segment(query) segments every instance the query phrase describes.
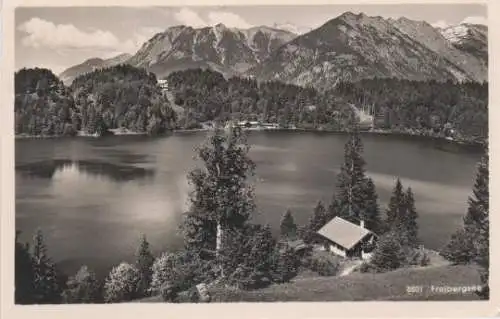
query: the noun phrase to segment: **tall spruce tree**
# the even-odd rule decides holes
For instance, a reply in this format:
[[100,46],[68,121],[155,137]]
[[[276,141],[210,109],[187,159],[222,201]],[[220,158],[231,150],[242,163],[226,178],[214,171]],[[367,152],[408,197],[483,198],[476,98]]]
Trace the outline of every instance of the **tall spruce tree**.
[[32,259],[29,249],[29,245],[26,243],[22,243],[18,241],[20,232],[16,230],[15,243],[15,304],[30,304],[35,302],[34,289],[33,285],[34,281],[34,275]]
[[412,247],[417,247],[419,243],[418,236],[418,225],[417,221],[418,217],[418,214],[415,207],[415,202],[413,193],[411,189],[412,188],[408,188],[404,198],[405,206],[405,214],[403,217],[404,222],[403,228],[404,226],[404,233],[403,235],[405,239],[405,244]]
[[392,229],[399,226],[399,224],[401,221],[401,216],[404,216],[405,206],[405,196],[401,182],[399,178],[398,178],[394,187],[393,192],[389,201],[388,207],[386,211],[387,216],[386,223],[388,228]]
[[464,226],[466,230],[471,236],[473,238],[477,238],[479,234],[482,225],[484,225],[484,221],[489,218],[489,160],[486,154],[481,160],[477,168],[477,173],[473,190],[473,196],[469,197],[469,206],[464,221]]
[[378,198],[373,180],[370,178],[365,179],[363,195],[364,195],[364,205],[363,209],[360,214],[360,219],[365,222],[365,227],[370,230],[377,234],[381,234],[383,226],[380,216],[380,212],[378,202]]
[[317,239],[316,232],[328,222],[328,213],[322,201],[318,201],[318,202],[313,211],[306,226],[302,228],[301,233],[301,238],[307,243],[312,243]]
[[274,264],[273,256],[276,243],[272,236],[269,225],[262,226],[262,225],[248,223],[242,229],[229,229],[222,233],[226,238],[224,246],[219,257],[225,277],[232,283],[243,288],[258,288],[268,285],[271,281]]
[[469,207],[464,222],[466,232],[471,235],[473,241],[475,260],[481,267],[480,272],[481,278],[484,288],[480,293],[481,299],[489,299],[489,238],[490,234],[489,229],[489,157],[487,152],[478,165],[476,178],[473,191],[473,196],[469,198]]
[[78,271],[75,276],[68,279],[67,286],[63,293],[63,298],[64,302],[69,303],[95,303],[101,301],[100,289],[98,279],[97,281],[95,273],[88,269],[88,267],[84,265]]
[[55,304],[60,302],[61,298],[61,291],[59,285],[55,266],[51,259],[47,253],[47,249],[45,245],[43,235],[41,230],[38,229],[33,239],[33,248],[32,255],[34,280],[33,285],[35,297],[35,303],[44,304]]
[[203,163],[204,167],[195,169],[189,173],[188,178],[194,189],[190,196],[191,205],[182,226],[186,248],[193,251],[202,252],[215,252],[217,244],[217,231],[219,227],[222,232],[233,228],[238,229],[243,227],[249,219],[255,208],[253,189],[247,182],[248,177],[254,174],[255,165],[248,155],[249,149],[245,134],[237,129],[231,130],[227,133],[217,129],[213,135],[209,137],[203,145],[197,149],[197,156]]
[[150,246],[144,234],[141,237],[140,243],[136,253],[136,267],[139,271],[140,276],[139,289],[139,294],[147,295],[152,275],[152,266],[154,262],[154,257],[151,252]]
[[327,209],[326,216],[327,214],[326,220],[329,221],[339,215],[341,209],[339,200],[336,197],[335,192],[332,196],[331,201]]
[[482,299],[489,299],[489,157],[486,149],[486,153],[478,164],[475,182],[473,189],[473,194],[469,199],[469,206],[464,221],[464,226],[453,235],[450,241],[441,253],[446,258],[456,263],[465,263],[473,261],[477,262],[480,266],[480,275],[484,288],[479,294]]
[[479,235],[476,241],[475,246],[477,253],[475,260],[480,267],[480,277],[483,285],[483,289],[479,292],[479,296],[483,299],[489,299],[489,269],[490,265],[489,260],[489,217],[486,217],[483,221],[484,224],[480,227]]
[[292,240],[296,238],[297,234],[297,225],[296,225],[292,214],[290,210],[288,208],[281,220],[280,227],[280,234],[283,239],[290,239]]
[[405,264],[406,260],[406,256],[403,248],[400,242],[399,236],[400,235],[393,231],[389,231],[381,237],[374,252],[373,256],[370,263],[375,269],[382,272],[399,268]]
[[357,222],[364,207],[365,208],[363,190],[363,184],[365,180],[365,162],[362,156],[363,146],[357,129],[354,129],[350,134],[344,148],[344,162],[341,167],[341,170],[337,178],[338,196],[340,208],[339,216],[344,218],[353,222]]
[[451,239],[449,241],[441,251],[440,254],[445,258],[451,262],[455,264],[466,264],[475,258],[475,248],[472,241],[470,237],[462,227],[462,228],[457,231],[451,235]]

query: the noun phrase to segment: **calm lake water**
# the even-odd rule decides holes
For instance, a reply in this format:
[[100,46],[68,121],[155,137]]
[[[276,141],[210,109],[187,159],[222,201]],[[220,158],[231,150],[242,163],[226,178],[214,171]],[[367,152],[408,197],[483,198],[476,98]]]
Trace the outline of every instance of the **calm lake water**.
[[[182,213],[186,207],[189,189],[186,177],[187,172],[196,166],[193,149],[203,141],[206,133],[177,133],[170,137],[154,138],[131,136],[90,139],[81,138],[71,139],[16,140],[16,228],[22,231],[22,240],[29,240],[36,228],[41,228],[45,235],[50,255],[71,275],[83,263],[102,273],[122,261],[132,261],[140,234],[145,232],[155,253],[181,248],[182,240],[177,231]],[[450,235],[461,223],[467,207],[467,200],[474,182],[475,166],[481,155],[476,152],[447,152],[436,148],[427,140],[391,136],[363,135],[364,151],[368,174],[374,179],[382,208],[386,205],[397,175],[401,177],[404,186],[413,188],[419,215],[420,237],[428,248],[438,249],[447,241]],[[269,224],[277,231],[282,214],[287,208],[291,209],[298,224],[305,223],[319,199],[328,204],[334,190],[337,174],[343,159],[343,149],[347,135],[286,132],[252,132],[249,139],[252,145],[251,156],[257,165],[255,186],[258,209],[256,221]]]

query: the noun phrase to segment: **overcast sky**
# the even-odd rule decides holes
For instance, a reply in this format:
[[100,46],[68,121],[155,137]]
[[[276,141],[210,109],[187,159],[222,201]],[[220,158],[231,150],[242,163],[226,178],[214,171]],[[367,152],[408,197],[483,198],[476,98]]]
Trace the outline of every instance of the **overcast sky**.
[[356,13],[363,12],[368,15],[397,18],[402,16],[415,20],[423,20],[440,27],[466,22],[486,24],[487,10],[486,6],[477,4],[422,4],[376,5],[266,6],[199,7],[182,8],[178,7],[75,7],[17,8],[15,16],[16,20],[15,45],[16,68],[37,66],[51,68],[56,74],[70,66],[78,64],[91,57],[107,58],[124,52],[134,54],[141,44],[157,33],[163,31],[170,26],[182,24],[198,27],[222,23],[229,27],[245,28],[261,25],[285,25],[300,32],[306,32],[347,11]]

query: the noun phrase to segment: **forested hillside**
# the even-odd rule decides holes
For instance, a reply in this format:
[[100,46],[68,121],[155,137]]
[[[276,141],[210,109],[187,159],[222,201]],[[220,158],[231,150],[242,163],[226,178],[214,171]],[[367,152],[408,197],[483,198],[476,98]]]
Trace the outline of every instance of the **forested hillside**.
[[158,134],[175,127],[175,114],[158,86],[154,75],[143,70],[128,66],[121,65],[99,70],[84,75],[76,79],[70,87],[66,87],[49,69],[23,69],[15,74],[15,108],[16,134],[52,136],[73,135],[80,131],[86,134],[104,134],[108,129],[123,128],[131,131]]
[[127,65],[120,65],[113,67],[99,70],[76,78],[70,87],[74,98],[76,107],[80,110],[80,126],[91,134],[103,127],[107,129],[114,128],[124,128],[137,132],[146,132],[154,134],[161,133],[166,130],[174,128],[175,122],[175,114],[157,84],[156,78],[153,73],[148,73],[144,70]]
[[259,83],[255,80],[235,77],[226,80],[221,74],[208,70],[197,69],[175,72],[169,75],[167,79],[175,95],[177,104],[183,105],[188,112],[188,116],[197,121],[237,119],[258,120],[279,123],[283,126],[291,124],[307,127],[316,127],[328,125],[331,129],[341,129],[346,126],[352,112],[344,102],[332,95],[322,95],[312,88],[307,88],[276,82],[267,82]]
[[76,131],[72,121],[77,118],[78,111],[75,107],[70,91],[50,70],[37,68],[33,69],[22,69],[15,74],[15,134],[44,135],[55,135],[72,134]]
[[488,133],[488,84],[471,82],[462,83],[429,81],[424,82],[394,79],[368,79],[355,82],[341,82],[335,87],[324,91],[276,82],[261,82],[251,79],[234,77],[226,79],[218,72],[198,69],[174,72],[167,78],[176,103],[185,109],[184,118],[178,120],[167,99],[158,85],[155,75],[128,65],[120,65],[88,73],[77,78],[68,88],[50,71],[45,69],[23,69],[16,73],[15,80],[16,97],[15,106],[16,134],[41,135],[47,136],[75,134],[79,131],[89,134],[103,133],[110,129],[123,128],[130,131],[157,134],[176,128],[193,128],[206,121],[235,119],[254,120],[277,123],[284,127],[292,125],[301,128],[332,130],[345,130],[352,120],[353,114],[350,104],[362,109],[370,109],[375,117],[374,128],[395,132],[411,132],[417,134],[437,136],[450,136],[463,140],[485,141]]
[[451,134],[458,138],[483,140],[488,135],[488,85],[471,82],[459,84],[453,82],[415,81],[392,79],[368,79],[353,83],[341,82],[334,88],[321,92],[311,88],[307,88],[275,82],[259,82],[250,79],[232,78],[227,80],[220,74],[207,70],[187,70],[173,73],[167,78],[179,104],[183,105],[192,117],[199,121],[231,118],[277,122],[283,125],[292,124],[304,128],[345,129],[352,112],[347,105],[352,104],[360,108],[372,108],[375,119],[375,128],[404,132],[410,130],[422,134],[439,135]]
[[392,79],[374,79],[350,83],[340,83],[330,94],[341,96],[344,100],[359,106],[373,106],[377,119],[375,125],[379,128],[394,130],[403,130],[408,129],[420,131],[430,131],[442,134],[453,129],[455,136],[467,139],[477,139],[481,140],[487,138],[488,132],[488,83],[467,82],[459,84],[451,82],[442,82],[430,81],[426,82]]

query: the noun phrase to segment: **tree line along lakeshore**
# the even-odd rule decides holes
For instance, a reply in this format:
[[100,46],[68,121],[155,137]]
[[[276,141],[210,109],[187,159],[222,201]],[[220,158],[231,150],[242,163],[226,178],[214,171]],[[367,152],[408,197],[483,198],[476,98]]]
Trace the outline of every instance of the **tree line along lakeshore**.
[[[31,246],[16,239],[15,278],[16,286],[15,299],[18,304],[127,302],[159,294],[166,302],[195,302],[201,300],[196,285],[202,283],[224,289],[252,290],[292,281],[300,272],[311,271],[320,276],[337,276],[342,260],[330,254],[317,254],[312,249],[301,255],[290,244],[299,238],[310,247],[323,244],[324,240],[315,233],[332,218],[339,217],[350,221],[363,220],[368,228],[378,234],[379,239],[373,248],[373,256],[359,267],[360,272],[382,273],[401,268],[426,266],[430,261],[427,252],[419,247],[418,222],[418,206],[409,187],[405,188],[397,178],[388,206],[384,209],[380,208],[374,182],[366,175],[362,141],[355,127],[350,132],[344,151],[344,159],[337,181],[336,190],[328,206],[320,202],[313,210],[308,223],[301,225],[295,225],[292,211],[284,211],[279,238],[274,238],[268,225],[260,225],[250,221],[257,208],[254,201],[254,188],[248,181],[256,166],[248,154],[250,148],[245,132],[235,129],[228,132],[216,131],[209,135],[204,143],[195,151],[202,164],[187,175],[193,190],[190,196],[190,205],[180,226],[184,240],[184,249],[153,256],[145,236],[140,240],[135,262],[123,262],[113,268],[103,281],[96,279],[96,274],[85,265],[76,274],[69,277],[61,273],[51,259],[40,230],[36,233]],[[449,242],[439,253],[453,264],[477,264],[484,288],[478,293],[481,298],[489,298],[488,280],[489,272],[489,163],[487,149],[479,164],[472,194],[462,227],[451,237]]]
[[81,132],[89,135],[106,133],[110,130],[119,129],[153,135],[163,134],[178,129],[194,129],[202,127],[202,123],[209,121],[245,120],[275,123],[284,128],[292,126],[300,129],[346,131],[354,115],[351,105],[370,109],[375,119],[373,125],[375,129],[390,132],[452,138],[459,141],[485,143],[488,132],[488,84],[472,82],[461,83],[428,81],[424,82],[393,79],[369,79],[356,82],[342,82],[327,90],[296,86],[275,81],[261,82],[251,79],[235,77],[227,79],[217,72],[199,69],[185,70],[172,73],[166,78],[175,101],[169,101],[159,85],[155,75],[144,70],[127,65],[120,65],[98,70],[79,76],[68,88],[48,69],[22,69],[15,73],[15,134],[22,136],[71,136]]

